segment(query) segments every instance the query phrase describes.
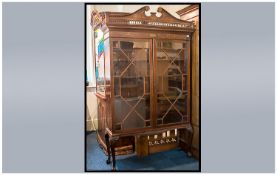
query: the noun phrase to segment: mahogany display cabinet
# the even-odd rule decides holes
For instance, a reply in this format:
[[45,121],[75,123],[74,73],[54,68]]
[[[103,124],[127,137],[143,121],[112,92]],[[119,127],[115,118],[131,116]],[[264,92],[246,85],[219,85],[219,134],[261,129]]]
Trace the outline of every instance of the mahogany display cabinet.
[[108,157],[106,163],[110,163],[110,157],[112,156],[113,169],[115,170],[115,156],[124,154],[135,153],[139,156],[146,156],[152,153],[173,149],[177,147],[181,147],[190,154],[190,149],[193,130],[191,124],[191,57],[192,35],[195,29],[192,22],[184,21],[176,18],[161,7],[155,12],[149,13],[149,7],[146,6],[132,13],[110,12],[105,12],[99,13],[95,10],[91,16],[91,23],[94,34],[94,41],[96,81],[96,94],[98,101],[98,122],[97,139],[100,146]]

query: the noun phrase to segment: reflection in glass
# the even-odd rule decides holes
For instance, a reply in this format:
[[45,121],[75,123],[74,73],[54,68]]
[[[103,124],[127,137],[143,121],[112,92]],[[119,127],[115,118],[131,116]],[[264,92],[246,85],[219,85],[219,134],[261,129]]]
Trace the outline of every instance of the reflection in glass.
[[157,41],[157,71],[156,76],[158,88],[157,86],[158,93],[157,91],[157,125],[183,122],[187,114],[186,107],[187,109],[187,89],[186,85],[187,77],[187,65],[186,58],[187,51],[183,42],[179,41]]
[[149,67],[150,69],[149,60],[149,41],[123,41],[117,40],[113,42],[113,63],[114,67],[113,74],[115,98],[114,102],[115,106],[115,116],[114,129],[119,130],[130,129],[146,127],[150,126],[148,121],[146,121],[150,119],[150,88]]

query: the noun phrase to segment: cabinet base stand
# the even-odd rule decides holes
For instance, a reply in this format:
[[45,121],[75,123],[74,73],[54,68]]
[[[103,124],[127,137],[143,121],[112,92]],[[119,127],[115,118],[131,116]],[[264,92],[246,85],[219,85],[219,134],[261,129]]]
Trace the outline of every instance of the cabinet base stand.
[[[187,153],[187,156],[191,157],[192,155],[191,145],[192,143],[193,130],[191,126],[186,127],[188,128],[174,129],[163,131],[158,131],[149,133],[139,134],[132,136],[134,138],[135,142],[131,139],[129,145],[132,145],[132,148],[135,148],[136,155],[140,157],[147,156],[150,154],[169,150],[174,149],[179,147]],[[119,137],[110,137],[109,134],[105,134],[105,145],[107,152],[107,157],[106,163],[109,164],[112,162],[112,171],[116,171],[116,150],[127,147],[121,145],[122,142]],[[131,138],[131,136],[127,137]]]

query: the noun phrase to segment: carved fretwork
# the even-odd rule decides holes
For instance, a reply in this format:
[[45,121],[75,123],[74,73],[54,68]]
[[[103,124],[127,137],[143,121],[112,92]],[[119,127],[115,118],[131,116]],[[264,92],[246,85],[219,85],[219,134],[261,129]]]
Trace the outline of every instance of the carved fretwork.
[[97,12],[99,11],[94,10],[91,15],[91,24],[94,28],[98,26],[99,25],[103,25],[105,22],[105,16],[99,13]]
[[160,7],[158,8],[157,12],[151,12],[149,17],[145,13],[150,10],[149,6],[145,6],[133,13],[106,12],[99,13],[95,11],[94,11],[92,15],[93,25],[94,26],[105,23],[109,28],[116,28],[141,29],[145,29],[149,30],[153,29],[158,30],[171,30],[178,31],[193,32],[194,30],[194,24],[191,22],[186,21],[178,19],[173,16],[168,12],[164,9]]

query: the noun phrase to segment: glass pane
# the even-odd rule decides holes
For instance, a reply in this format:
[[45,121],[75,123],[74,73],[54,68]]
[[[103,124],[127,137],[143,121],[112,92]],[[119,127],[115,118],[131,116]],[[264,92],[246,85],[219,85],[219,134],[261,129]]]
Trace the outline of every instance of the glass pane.
[[130,98],[134,97],[143,96],[144,94],[144,80],[142,76],[137,76],[138,74],[136,71],[135,67],[134,65],[130,65],[127,70],[121,77],[121,93],[122,97],[126,98]]
[[186,77],[186,67],[188,66],[185,59],[186,49],[184,48],[185,44],[180,41],[157,41],[157,73],[156,71],[157,79],[157,113],[158,117],[157,124],[159,125],[166,124],[183,122],[186,115],[187,104],[186,91],[187,78]]
[[182,86],[183,89],[181,90],[185,91],[189,90],[187,88],[188,81],[187,83],[188,80],[187,75],[183,75]]
[[184,67],[184,73],[186,74],[188,73],[188,69],[189,65],[187,64],[189,64],[188,60],[189,56],[189,52],[190,46],[189,48],[190,43],[191,42],[187,41],[183,43],[183,49],[184,49],[180,54],[180,56],[182,56],[181,58],[185,59],[184,60],[184,65],[187,65],[185,66]]
[[104,47],[105,63],[105,76],[106,86],[110,86],[110,40],[108,37],[104,42]]
[[182,122],[182,117],[176,110],[172,109],[171,109],[163,119],[163,124],[176,123],[180,122],[181,120]]
[[144,121],[136,112],[132,112],[129,116],[124,122],[123,124],[123,128],[121,129],[128,129],[137,128],[141,128],[145,126]]
[[144,92],[145,90],[145,94],[150,94],[150,77],[148,76],[146,77],[144,77],[144,82],[145,88]]
[[[120,101],[124,101],[124,103],[128,105],[123,109],[119,107],[114,108],[116,114],[115,117],[116,117],[114,125],[120,123],[122,127],[121,126],[121,130],[128,129],[147,127],[150,124],[145,122],[150,119],[150,88],[149,67],[150,69],[149,60],[149,42],[140,40],[132,41],[122,41],[118,40],[113,42],[113,63],[114,67],[113,71],[114,87],[114,95],[119,97]],[[119,103],[115,99],[115,103]],[[120,127],[115,127],[113,128],[117,129]]]
[[115,113],[115,117],[114,122],[117,123],[121,123],[121,122],[131,109],[131,106],[123,99],[119,97],[115,98],[114,99],[114,103]]
[[119,85],[120,83],[120,79],[116,77],[114,79],[114,96],[119,96],[120,94],[119,89],[120,89]]
[[181,94],[174,105],[175,109],[183,116],[186,116],[187,114],[187,95],[186,93],[182,93],[182,96]]
[[150,97],[149,95],[145,95],[138,104],[135,109],[144,119],[145,120],[150,120]]
[[122,49],[118,48],[114,48],[113,51],[113,55],[114,71],[114,75],[116,76],[120,76],[122,74],[123,70],[125,70],[130,63],[130,61],[127,56]]
[[166,114],[171,105],[171,104],[163,94],[158,94],[157,104],[158,106],[157,111],[158,117],[157,115],[158,119],[158,120],[162,120],[163,118]]

